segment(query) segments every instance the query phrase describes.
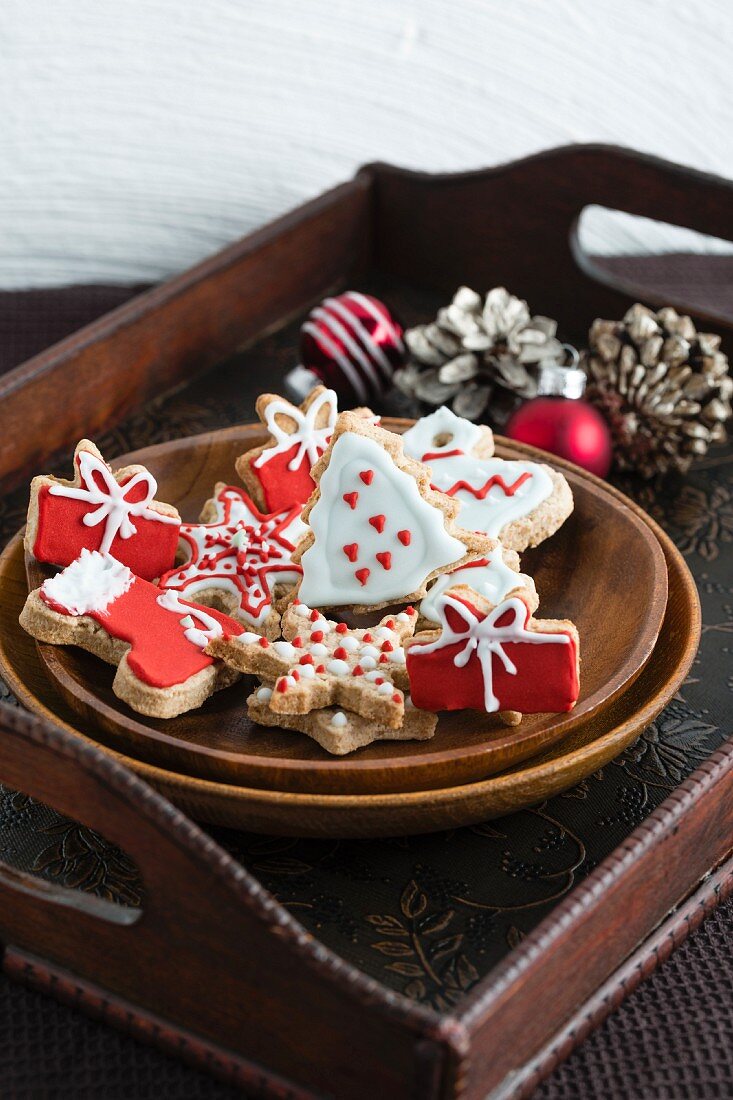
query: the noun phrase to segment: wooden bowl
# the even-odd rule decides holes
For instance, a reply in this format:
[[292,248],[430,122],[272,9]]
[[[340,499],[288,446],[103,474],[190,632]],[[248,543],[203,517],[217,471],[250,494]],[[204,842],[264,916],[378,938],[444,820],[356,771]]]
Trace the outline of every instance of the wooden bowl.
[[[563,741],[538,758],[479,782],[429,791],[353,795],[303,794],[248,788],[181,775],[106,749],[194,818],[217,825],[279,835],[325,837],[362,837],[416,834],[465,825],[520,810],[565,790],[608,763],[633,741],[671,699],[686,676],[698,647],[700,632],[700,608],[695,584],[683,559],[670,540],[651,519],[645,522],[659,539],[668,567],[669,600],[660,636],[652,656],[632,686]],[[21,703],[87,741],[91,739],[79,730],[78,717],[49,681],[32,638],[19,627],[18,618],[27,590],[21,541],[17,536],[0,556],[0,673]]]
[[[536,578],[543,616],[573,619],[581,633],[581,699],[570,714],[526,716],[520,726],[508,729],[495,717],[470,711],[442,714],[433,740],[426,742],[381,742],[345,757],[332,757],[307,737],[293,732],[258,726],[247,718],[245,702],[254,681],[250,677],[211,698],[202,708],[170,720],[149,719],[134,712],[111,692],[114,670],[80,649],[40,644],[41,658],[67,703],[86,727],[93,727],[103,742],[122,753],[175,772],[237,785],[303,793],[380,793],[434,789],[480,780],[533,756],[565,738],[630,686],[651,654],[661,626],[667,599],[667,572],[660,544],[632,504],[600,482],[574,467],[567,472],[574,494],[575,512],[555,537],[523,557],[523,566]],[[119,463],[144,462],[158,479],[160,499],[176,504],[184,518],[194,520],[217,480],[232,481],[236,456],[263,439],[260,426],[245,426],[193,437],[151,447],[121,459]],[[52,571],[29,558],[26,564],[29,587],[36,588]],[[537,455],[528,448],[499,439],[498,452],[508,457]],[[388,427],[405,427],[409,422],[386,421]]]

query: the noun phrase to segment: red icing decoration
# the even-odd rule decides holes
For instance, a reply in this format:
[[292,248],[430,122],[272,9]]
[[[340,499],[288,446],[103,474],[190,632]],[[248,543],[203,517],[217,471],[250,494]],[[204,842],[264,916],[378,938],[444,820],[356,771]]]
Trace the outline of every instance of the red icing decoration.
[[394,652],[394,645],[389,640],[385,640],[381,646],[381,651],[385,653]]
[[371,484],[373,480],[374,475],[374,471],[370,469],[371,470],[362,471],[359,475],[361,479],[367,486]]
[[277,687],[278,693],[285,693],[287,690],[287,685],[286,681],[283,677],[282,679],[278,680]]
[[[95,620],[107,634],[130,645],[127,655],[127,664],[137,679],[153,687],[165,689],[182,683],[214,663],[214,658],[206,655],[201,648],[187,639],[181,621],[185,614],[167,609],[158,603],[162,591],[149,581],[136,577],[128,590],[111,602],[103,612],[89,611],[85,616]],[[200,611],[220,623],[227,636],[238,636],[245,630],[239,623],[218,611],[182,600],[187,612],[193,616],[196,626],[203,625],[196,618],[196,612]],[[46,596],[41,588],[41,597],[53,610],[73,618],[65,608]]]
[[400,694],[396,693],[395,692],[392,696],[392,701],[397,704],[398,704],[402,702],[402,698]]
[[422,457],[421,461],[426,463],[432,460],[451,457],[458,457],[464,455],[464,451],[460,449],[455,449],[448,451],[426,452]]
[[464,480],[460,480],[448,489],[443,491],[446,495],[451,496],[462,490],[469,493],[479,500],[485,499],[491,489],[498,485],[506,496],[512,497],[525,482],[532,477],[531,472],[525,471],[512,483],[508,486],[501,475],[493,475],[489,477],[483,486],[479,488],[474,487]]
[[387,572],[391,569],[391,554],[388,550],[384,552],[380,552],[375,555],[376,559]]
[[311,642],[318,643],[322,641],[325,633],[321,630],[316,630],[311,632],[310,638]]
[[263,637],[259,639],[259,643],[258,644],[263,648],[267,648],[270,644],[267,638]]
[[[261,484],[266,508],[272,512],[291,507],[296,504],[304,504],[315,489],[315,484],[310,475],[311,464],[306,453],[295,471],[288,470],[288,465],[296,456],[300,444],[296,443],[290,449],[275,454],[259,467],[254,467],[255,455],[250,464],[250,469]],[[324,452],[319,448],[320,453]]]
[[359,494],[355,491],[353,492],[343,494],[343,499],[349,506],[352,510],[355,509]]
[[352,563],[356,561],[358,556],[358,543],[352,543],[343,546],[343,552]]
[[356,571],[355,576],[359,581],[362,586],[366,585],[368,579],[370,575],[370,570],[367,568],[363,568]]
[[381,534],[384,529],[386,521],[386,517],[380,514],[370,517],[368,522]]
[[325,673],[326,669],[324,664],[319,664],[316,668],[316,672],[320,674]]
[[314,664],[314,660],[311,654],[305,654],[299,659],[299,664],[303,665]]
[[398,531],[398,538],[401,543],[406,546],[410,545],[411,539],[411,532],[406,529]]
[[333,655],[334,659],[347,659],[348,655],[346,650],[340,646],[334,650]]
[[[569,643],[555,642],[508,641],[496,636],[506,657],[516,668],[516,674],[509,673],[497,652],[490,653],[492,685],[500,710],[514,710],[524,713],[557,713],[571,710],[578,697],[577,647],[573,636],[564,630],[552,631],[567,636]],[[454,659],[465,651],[470,634],[465,622],[452,608],[446,608],[446,618],[452,629],[463,634],[459,640],[428,653],[421,652],[420,644],[408,647],[406,659],[412,699],[416,707],[433,711],[465,709],[485,710],[485,687],[482,665],[474,649],[465,665],[458,667]],[[506,613],[499,613],[493,628],[500,630],[511,625],[515,618],[511,606]],[[466,601],[456,601],[464,603],[471,614],[481,622],[487,617]],[[522,625],[526,628],[532,613],[525,604]]]
[[[97,509],[98,505],[50,493],[50,484],[44,484],[38,494],[38,521],[33,553],[37,560],[63,566],[71,564],[79,555],[82,549],[99,550],[105,533],[105,521],[89,527],[84,522],[84,517]],[[179,535],[179,524],[161,522],[139,516],[132,519],[137,532],[127,539],[122,539],[118,534],[111,543],[110,554],[143,579],[152,580],[170,569],[174,563]],[[133,491],[131,499],[138,500],[145,496],[145,486],[138,484]]]
[[312,610],[309,617],[311,622],[313,622],[317,621],[320,617],[319,612],[315,610]]
[[359,665],[355,665],[352,671],[352,676],[359,676],[363,675],[363,668]]

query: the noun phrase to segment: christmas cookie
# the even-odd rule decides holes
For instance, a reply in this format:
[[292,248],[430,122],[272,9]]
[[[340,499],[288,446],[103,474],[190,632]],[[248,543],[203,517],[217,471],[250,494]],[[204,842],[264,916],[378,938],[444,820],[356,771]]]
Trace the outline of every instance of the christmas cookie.
[[497,605],[512,593],[520,590],[533,612],[537,609],[539,602],[534,582],[531,577],[520,572],[519,556],[516,551],[504,549],[500,544],[487,557],[476,560],[457,570],[442,574],[435,580],[419,605],[421,627],[426,620],[431,623],[440,622],[437,603],[443,593],[460,585],[469,587],[493,605]]
[[230,638],[213,638],[206,652],[222,659],[235,670],[257,675],[262,681],[275,683],[269,709],[284,714],[304,714],[333,705],[347,709],[373,722],[396,729],[402,725],[405,711],[404,692],[408,686],[405,664],[404,642],[412,635],[417,619],[417,612],[412,608],[393,616],[387,616],[375,627],[351,630],[346,624],[327,619],[300,601],[287,608],[282,621],[284,639],[273,642],[249,632]]
[[307,530],[300,517],[302,506],[298,504],[272,514],[262,514],[243,490],[218,482],[213,498],[206,502],[199,524],[183,524],[180,531],[179,564],[160,578],[159,587],[178,592],[185,598],[218,608],[244,624],[249,629],[272,639],[279,636],[281,620],[276,601],[294,587],[301,574],[300,566],[292,562],[294,546]]
[[497,541],[479,533],[462,530],[453,524],[460,505],[430,488],[428,468],[404,456],[400,437],[372,424],[353,412],[340,414],[328,448],[311,471],[318,487],[302,514],[310,529],[293,554],[304,570],[298,596],[311,607],[350,606],[376,608],[422,598],[429,581],[450,566],[457,568],[492,551]]
[[546,464],[522,460],[512,461],[490,456],[488,439],[480,427],[441,408],[419,421],[402,436],[406,453],[430,466],[432,486],[460,503],[458,520],[463,527],[482,532],[499,539],[505,547],[519,551],[537,545],[556,531],[573,510],[572,492],[564,476]]
[[579,690],[579,643],[577,630],[571,622],[563,620],[534,620],[529,605],[520,595],[511,596],[494,607],[468,587],[459,587],[440,596],[435,603],[441,629],[417,634],[407,648],[407,665],[412,699],[416,706],[432,711],[470,708],[491,713],[513,711],[521,714],[569,711],[577,702]]
[[326,449],[337,418],[337,398],[334,392],[320,385],[310,392],[299,408],[275,394],[261,394],[257,401],[255,410],[272,438],[264,445],[246,452],[236,460],[236,469],[251,496],[262,509],[273,512],[306,502],[315,488],[309,471]]
[[27,551],[39,561],[65,567],[77,559],[83,549],[109,554],[128,567],[138,576],[148,580],[158,577],[174,564],[181,518],[175,508],[154,499],[157,488],[156,481],[145,467],[132,464],[113,473],[94,444],[85,438],[77,445],[74,458],[75,480],[69,481],[47,475],[36,476],[31,484],[27,524],[24,540]]
[[437,722],[437,715],[416,709],[406,697],[403,724],[397,729],[381,725],[352,712],[329,707],[303,714],[282,713],[271,709],[270,704],[275,686],[264,684],[257,688],[247,700],[249,717],[260,725],[278,727],[300,732],[309,736],[328,752],[334,755],[344,755],[379,740],[427,740],[433,736]]
[[138,712],[157,718],[170,718],[199,706],[215,691],[235,681],[239,675],[203,651],[213,637],[239,635],[242,626],[221,613],[184,601],[174,591],[163,592],[150,582],[134,576],[130,569],[110,556],[84,549],[77,560],[29,594],[19,622],[32,636],[47,643],[76,645],[117,666],[113,687],[115,694]]

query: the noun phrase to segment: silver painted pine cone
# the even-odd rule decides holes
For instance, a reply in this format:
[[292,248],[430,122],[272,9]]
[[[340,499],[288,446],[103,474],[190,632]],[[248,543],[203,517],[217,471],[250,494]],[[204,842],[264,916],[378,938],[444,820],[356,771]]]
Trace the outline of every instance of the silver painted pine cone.
[[457,414],[477,421],[494,397],[508,394],[528,399],[536,394],[536,367],[541,360],[563,360],[565,350],[556,336],[556,322],[546,317],[532,316],[526,302],[513,296],[503,287],[495,287],[484,298],[467,287],[460,287],[448,306],[440,309],[435,321],[406,330],[405,338],[412,359],[407,366],[395,374],[394,383],[404,393],[430,406],[451,404]]
[[674,470],[685,473],[694,459],[705,454],[710,444],[726,439],[725,423],[731,414],[733,387],[727,356],[720,351],[720,336],[697,331],[691,319],[668,306],[656,312],[638,303],[631,307],[621,321],[596,320],[590,328],[586,368],[590,377],[586,394],[606,415],[611,425],[616,465],[621,469],[634,471],[647,478]]

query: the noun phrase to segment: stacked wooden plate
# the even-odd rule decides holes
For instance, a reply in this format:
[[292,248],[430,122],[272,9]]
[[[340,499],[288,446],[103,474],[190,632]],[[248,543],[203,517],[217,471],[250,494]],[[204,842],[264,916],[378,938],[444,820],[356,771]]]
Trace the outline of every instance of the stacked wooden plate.
[[[169,721],[148,719],[133,712],[112,694],[113,669],[79,650],[34,643],[16,622],[29,586],[36,587],[50,572],[24,557],[20,533],[0,557],[0,672],[25,706],[106,747],[194,817],[213,823],[258,831],[296,835],[364,836],[422,832],[470,823],[533,804],[572,785],[614,757],[643,730],[678,689],[696,652],[700,632],[699,605],[693,579],[671,541],[643,511],[613,488],[569,464],[499,437],[496,452],[506,458],[532,457],[551,461],[565,472],[575,496],[575,513],[550,541],[522,556],[522,568],[536,579],[542,617],[568,617],[577,624],[581,638],[581,697],[570,715],[528,717],[510,731],[485,714],[462,712],[442,716],[431,742],[380,742],[345,758],[330,757],[304,735],[253,725],[246,716],[245,699],[252,687],[249,679],[212,697],[203,708]],[[185,519],[194,521],[217,480],[233,481],[235,456],[265,440],[260,426],[245,426],[153,446],[119,461],[144,463],[158,479],[160,498],[175,504]],[[386,427],[403,431],[409,421],[386,421]]]

